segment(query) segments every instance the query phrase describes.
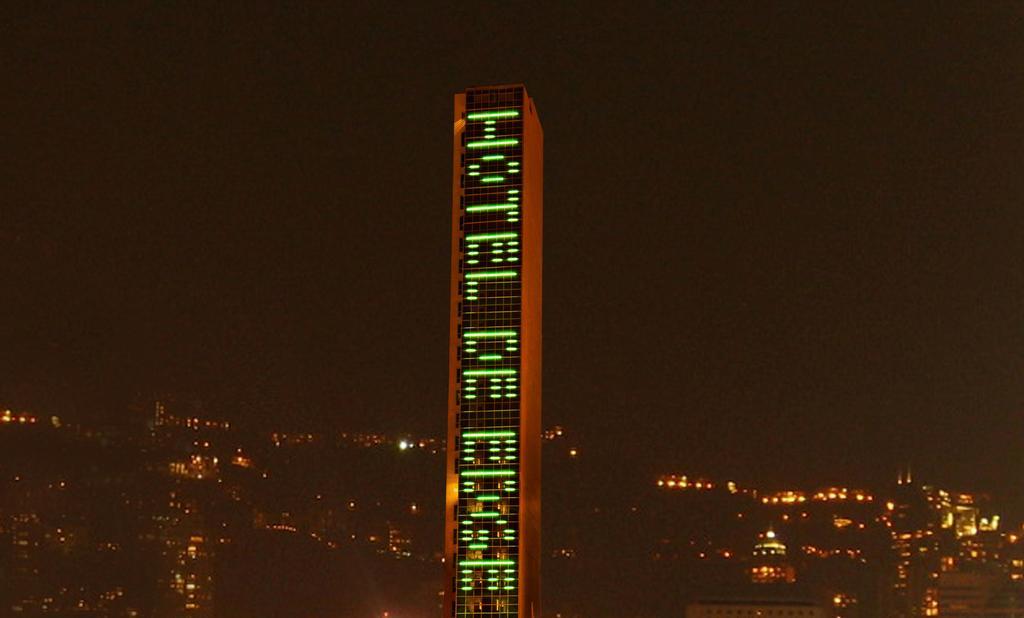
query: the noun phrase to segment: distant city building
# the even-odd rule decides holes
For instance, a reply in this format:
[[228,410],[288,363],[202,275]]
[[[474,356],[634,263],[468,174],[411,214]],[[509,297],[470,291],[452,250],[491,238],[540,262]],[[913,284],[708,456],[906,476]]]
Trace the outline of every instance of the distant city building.
[[1002,574],[997,571],[987,573],[973,572],[945,572],[940,575],[938,582],[938,616],[945,618],[1019,618],[1024,616],[1024,591],[1017,584],[1008,584]]
[[750,579],[752,583],[759,584],[794,583],[796,579],[795,570],[786,558],[787,546],[780,541],[774,531],[770,528],[760,536],[754,547],[752,565],[750,569]]
[[454,117],[451,291],[445,557],[446,561],[445,616],[539,616],[541,384],[541,291],[543,135],[535,105],[521,84],[473,88],[455,96]]
[[687,605],[685,614],[686,618],[827,618],[829,615],[823,607],[811,602],[791,600],[748,599],[750,600],[702,600]]
[[194,499],[185,497],[176,492],[169,494],[168,510],[156,519],[157,537],[161,545],[165,569],[160,580],[163,588],[155,614],[156,618],[169,618],[183,616],[191,618],[208,618],[214,615],[213,608],[213,562],[214,558],[210,540],[203,528],[199,505]]
[[40,588],[40,569],[42,561],[42,526],[38,517],[33,513],[17,513],[10,518],[9,531],[13,552],[8,574],[15,598],[9,609],[12,614],[31,614],[44,611],[44,604]]

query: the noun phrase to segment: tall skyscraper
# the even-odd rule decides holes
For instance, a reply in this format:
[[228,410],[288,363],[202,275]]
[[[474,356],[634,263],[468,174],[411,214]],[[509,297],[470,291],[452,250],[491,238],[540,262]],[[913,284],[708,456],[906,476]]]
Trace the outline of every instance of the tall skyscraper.
[[446,560],[445,617],[480,616],[539,617],[540,513],[542,216],[543,135],[536,107],[521,84],[471,88],[455,96],[454,123],[450,336],[445,552]]

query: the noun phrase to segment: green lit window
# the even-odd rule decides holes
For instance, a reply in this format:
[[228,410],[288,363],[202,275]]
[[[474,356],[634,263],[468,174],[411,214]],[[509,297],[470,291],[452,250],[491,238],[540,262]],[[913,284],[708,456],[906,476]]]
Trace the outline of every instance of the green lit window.
[[467,119],[472,120],[488,120],[493,119],[518,117],[520,114],[518,110],[511,109],[509,110],[489,111],[483,112],[471,112],[466,115]]
[[518,234],[514,232],[502,232],[499,233],[471,234],[466,236],[466,241],[481,240],[491,240],[510,239],[514,239],[518,237]]
[[473,272],[465,274],[467,279],[484,279],[507,278],[513,278],[517,276],[517,271],[485,271],[483,272]]
[[470,142],[465,146],[470,149],[490,148],[506,146],[513,146],[518,144],[519,140],[512,138],[507,138],[503,139],[498,139]]

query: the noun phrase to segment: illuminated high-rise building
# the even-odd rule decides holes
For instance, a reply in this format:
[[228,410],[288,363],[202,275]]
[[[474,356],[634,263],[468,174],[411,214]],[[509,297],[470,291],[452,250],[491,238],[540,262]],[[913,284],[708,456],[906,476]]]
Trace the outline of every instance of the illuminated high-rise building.
[[445,617],[502,616],[530,618],[539,616],[540,514],[542,213],[543,133],[535,106],[522,84],[472,88],[455,96],[454,121],[450,337],[445,551],[446,558]]

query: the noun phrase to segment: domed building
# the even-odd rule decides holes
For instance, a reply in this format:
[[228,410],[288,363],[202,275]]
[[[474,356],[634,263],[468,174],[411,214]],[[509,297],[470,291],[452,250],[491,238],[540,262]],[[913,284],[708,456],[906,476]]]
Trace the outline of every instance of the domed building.
[[750,578],[752,583],[759,584],[771,584],[794,583],[796,580],[794,568],[787,561],[786,557],[787,547],[777,536],[773,530],[770,528],[758,537],[758,542],[754,545],[752,565],[750,569]]

